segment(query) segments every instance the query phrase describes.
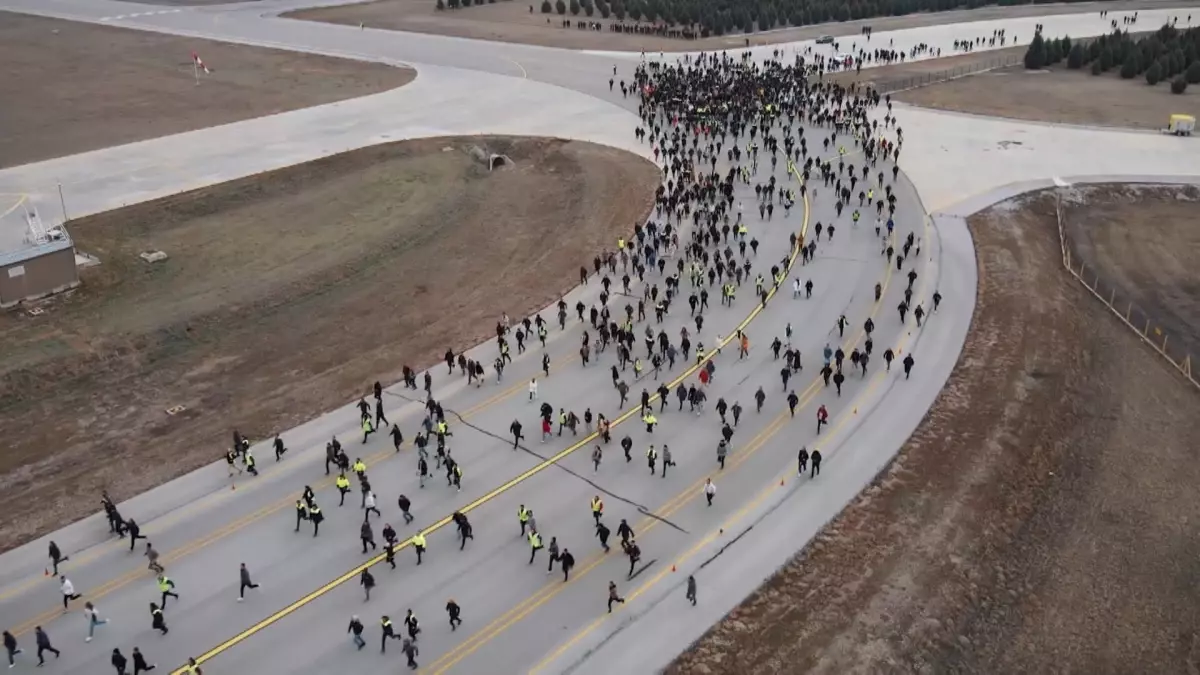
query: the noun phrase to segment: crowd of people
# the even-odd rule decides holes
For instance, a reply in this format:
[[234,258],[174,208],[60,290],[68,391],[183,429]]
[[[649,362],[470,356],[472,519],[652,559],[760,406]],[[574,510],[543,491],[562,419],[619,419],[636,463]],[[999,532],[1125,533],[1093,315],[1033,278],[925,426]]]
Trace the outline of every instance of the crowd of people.
[[[904,136],[891,111],[891,100],[866,87],[838,85],[820,77],[825,65],[812,59],[753,61],[721,53],[670,63],[640,62],[621,89],[638,98],[637,138],[648,144],[663,170],[650,218],[580,269],[580,281],[600,286],[593,303],[559,301],[549,322],[540,314],[513,323],[506,314],[495,325],[494,355],[483,358],[446,350],[446,378],[461,377],[471,386],[502,380],[505,367],[529,349],[541,350],[541,374],[527,383],[542,442],[583,434],[589,441],[593,472],[599,472],[618,417],[631,398],[649,440],[676,399],[676,412],[720,418],[713,472],[719,476],[731,451],[744,404],[719,397],[710,410],[706,404],[718,364],[716,357],[750,359],[750,337],[744,332],[707,324],[713,294],[723,306],[766,307],[777,289],[792,286],[793,297],[812,296],[812,281],[788,276],[818,259],[838,229],[874,231],[882,269],[907,270],[908,287],[899,309],[901,323],[926,316],[920,301],[910,310],[920,239],[896,232],[898,161]],[[352,522],[363,555],[373,556],[357,580],[367,603],[377,582],[372,566],[397,567],[396,552],[407,543],[418,566],[429,553],[427,537],[437,526],[401,535],[380,509],[394,500],[405,529],[412,526],[419,500],[412,494],[379,495],[370,480],[367,464],[334,436],[326,445],[325,474],[337,491],[336,513],[344,513],[346,497],[354,488],[361,494],[356,516],[337,516],[339,529]],[[433,394],[433,367],[421,376],[406,365],[402,386],[423,401],[423,414],[411,438],[386,416],[386,391],[378,381],[356,406],[364,446],[378,431],[389,437],[397,453],[410,446],[420,491],[440,470],[449,489],[460,490],[467,474],[444,403]],[[571,330],[580,326],[579,365],[583,368],[605,367],[611,374],[612,398],[578,412],[542,399],[537,383],[551,376],[547,342],[552,331]],[[519,533],[529,546],[529,566],[546,550],[546,574],[559,570],[566,584],[577,561],[566,541],[581,539],[585,525],[607,554],[611,531],[601,494],[590,498],[591,521],[566,532],[551,533],[539,528],[533,508],[522,504],[516,513]],[[837,214],[806,231],[790,231],[787,246],[769,250],[754,232],[797,205],[819,197]],[[871,318],[864,325],[866,340],[848,354],[827,344],[821,356],[823,383],[842,393],[844,358],[865,378],[873,350]],[[779,360],[784,404],[794,417],[800,400],[790,382],[804,362],[790,325],[769,342],[771,358]],[[150,626],[165,636],[167,600],[180,595],[151,542],[146,540],[144,554],[156,580],[155,601],[149,603]],[[418,668],[420,623],[410,607],[398,634],[387,611],[380,618],[381,652],[396,638],[410,668]],[[295,533],[310,524],[315,539],[326,517],[312,485],[305,485],[295,503]],[[231,476],[258,473],[249,440],[236,431],[225,459]],[[103,501],[113,535],[129,538],[131,552],[144,534],[106,495]],[[679,454],[664,443],[650,443],[643,450],[650,474],[664,480]],[[616,526],[632,580],[644,554],[633,527],[622,518]],[[819,450],[798,449],[798,473],[818,477],[822,458]],[[468,512],[452,514],[460,551],[476,537]],[[451,598],[444,606],[452,632],[463,623],[464,608]],[[526,446],[525,423],[519,417],[509,426],[514,451]],[[354,615],[347,630],[358,650],[365,646],[363,621]],[[239,568],[239,602],[247,589],[258,588],[244,564]],[[63,607],[84,596],[62,575]],[[626,462],[633,461],[634,433],[624,433],[618,442]],[[104,622],[93,603],[87,602],[89,637]],[[607,608],[625,602],[614,579],[607,583]],[[57,652],[40,626],[36,632],[39,656]],[[132,652],[134,674],[153,669],[136,646]],[[707,504],[712,506],[718,487],[710,475],[701,488]],[[50,555],[55,575],[67,557],[51,542]],[[830,411],[822,404],[816,412],[816,433],[829,423]],[[126,673],[127,658],[116,648],[111,661],[119,675]],[[761,386],[752,395],[755,411],[762,412],[768,396]],[[278,462],[288,450],[278,435],[271,441]],[[13,634],[4,633],[10,659],[20,652]],[[687,600],[696,604],[696,579],[689,576]],[[849,322],[843,315],[835,325],[841,339]],[[908,353],[903,360],[906,377],[916,363]],[[682,322],[677,331],[665,329],[668,319]],[[682,378],[679,373],[694,366],[696,375]],[[381,521],[382,551],[374,534]],[[893,351],[882,354],[890,370]]]

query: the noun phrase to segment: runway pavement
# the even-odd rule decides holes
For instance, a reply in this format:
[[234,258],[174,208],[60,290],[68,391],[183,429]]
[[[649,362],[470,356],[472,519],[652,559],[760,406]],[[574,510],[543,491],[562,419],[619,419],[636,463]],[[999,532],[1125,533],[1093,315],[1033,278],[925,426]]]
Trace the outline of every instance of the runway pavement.
[[[708,345],[743,324],[753,343],[750,357],[740,361],[732,345],[720,353],[705,415],[679,412],[674,398],[651,436],[634,416],[618,425],[599,472],[592,472],[587,435],[537,442],[536,405],[527,401],[526,382],[539,369],[540,349],[517,359],[502,382],[475,388],[435,366],[434,392],[451,413],[453,452],[465,471],[462,493],[447,487],[441,477],[417,488],[411,445],[396,455],[386,437],[359,444],[356,411],[348,404],[283,435],[292,452],[277,466],[264,445],[256,450],[264,476],[230,484],[218,463],[121,505],[151,537],[182,597],[167,607],[168,636],[151,631],[147,603],[159,599],[143,558],[107,536],[101,517],[90,518],[51,535],[72,558],[63,569],[111,621],[89,645],[79,611],[62,614],[57,582],[43,577],[45,539],[0,556],[0,622],[20,633],[27,669],[34,625],[44,625],[63,654],[46,673],[105,673],[111,648],[138,646],[165,669],[200,656],[208,673],[364,673],[402,667],[397,642],[379,655],[379,616],[387,613],[398,623],[409,607],[423,620],[419,662],[431,672],[650,672],[664,665],[795,552],[888,462],[933,402],[958,356],[973,310],[976,274],[969,234],[960,218],[926,218],[921,199],[947,205],[999,183],[1015,169],[976,163],[978,155],[937,146],[936,121],[910,125],[906,118],[905,168],[918,146],[916,188],[901,174],[899,237],[913,231],[922,241],[914,301],[926,304],[936,288],[946,299],[922,329],[899,321],[895,308],[908,281],[883,260],[871,224],[853,231],[844,215],[833,243],[821,243],[816,263],[793,269],[786,287],[759,311],[747,287],[732,309],[713,304],[699,339]],[[604,83],[616,57],[325,25],[269,17],[298,3],[266,2],[113,20],[144,6],[96,0],[4,0],[0,5],[20,11],[417,66],[418,80],[396,92],[0,171],[0,191],[42,194],[62,180],[75,216],[387,140],[444,134],[499,133],[555,135],[592,140],[648,155],[648,147],[633,142],[631,103],[609,93]],[[353,457],[364,457],[383,512],[375,533],[388,521],[405,537],[430,527],[428,557],[418,569],[411,549],[398,551],[398,570],[372,567],[380,585],[364,604],[356,573],[378,556],[359,554],[357,493],[340,509],[322,465],[324,442],[336,433]],[[540,399],[580,414],[586,408],[622,420],[608,370],[612,357],[586,369],[578,363],[579,321],[570,320],[565,331],[551,330],[552,375],[539,384]],[[867,377],[849,376],[842,397],[815,383],[824,344],[860,345],[866,317],[876,318],[875,357]],[[755,267],[764,270],[788,253],[787,234],[834,218],[828,193],[766,224],[747,213],[762,246]],[[531,567],[515,516],[520,503],[533,509],[542,532],[572,550],[578,562],[570,583],[545,572],[545,551]],[[628,518],[643,550],[643,566],[630,581],[619,548],[604,557],[592,535],[588,499],[601,493],[609,526]],[[792,384],[803,403],[792,420],[767,345],[791,323],[806,368]],[[719,396],[746,406],[727,467],[719,472],[714,458],[719,424],[711,408]],[[312,485],[328,518],[316,540],[306,522],[294,533],[293,503],[304,484]],[[409,439],[420,414],[412,393],[392,386],[384,398]],[[650,476],[643,456],[649,443],[670,444],[677,464],[666,477]],[[820,448],[827,458],[816,480],[795,476],[795,453],[801,445]],[[446,517],[456,509],[468,511],[477,535],[461,553]],[[888,345],[917,359],[913,378],[884,370],[880,354]],[[357,655],[344,630],[352,613],[367,624],[368,649]],[[237,604],[237,566],[244,561],[262,587]],[[628,602],[610,617],[603,605],[609,579],[617,581]],[[463,607],[465,625],[451,633],[442,608],[451,596]],[[681,585],[690,573],[699,581],[701,603],[694,609],[683,602]],[[415,526],[404,527],[394,500],[402,492],[414,499]],[[514,452],[505,432],[515,417],[525,424],[526,444]],[[790,281],[797,277],[816,284],[812,300],[791,299]],[[690,318],[678,303],[664,328],[674,335]],[[829,405],[832,425],[816,437],[814,410]],[[699,490],[710,475],[719,487],[715,504],[707,508]],[[873,40],[933,40],[932,34],[898,31]],[[595,281],[566,297],[591,303],[599,289]],[[753,413],[752,394],[760,385],[769,396],[762,414]],[[627,465],[616,442],[629,433],[635,459]],[[1062,152],[1062,146],[1043,139],[1030,153]],[[695,381],[684,363],[663,378]],[[950,152],[958,166],[936,167],[940,151]],[[947,36],[989,27],[941,27]],[[843,313],[851,325],[843,337],[833,327]],[[947,190],[936,187],[949,173],[960,177]],[[871,297],[875,282],[886,286],[881,303]],[[1052,36],[1059,18],[1040,17]],[[494,347],[476,349],[489,364]]]

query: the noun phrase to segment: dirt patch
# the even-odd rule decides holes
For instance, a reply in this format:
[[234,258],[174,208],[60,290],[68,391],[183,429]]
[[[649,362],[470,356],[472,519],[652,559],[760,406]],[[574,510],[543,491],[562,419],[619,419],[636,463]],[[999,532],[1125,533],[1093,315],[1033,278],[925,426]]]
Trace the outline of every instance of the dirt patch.
[[[692,51],[730,49],[750,45],[778,44],[827,36],[857,35],[865,25],[878,32],[923,26],[1019,17],[1059,14],[1176,7],[1179,3],[1162,0],[1144,0],[1137,2],[1088,3],[994,7],[936,13],[927,13],[772,30],[748,35],[740,34],[694,40],[674,39],[644,35],[630,35],[613,32],[608,26],[616,21],[602,19],[599,13],[589,18],[582,12],[577,16],[540,13],[541,0],[502,1],[455,10],[436,11],[436,0],[378,0],[373,2],[291,12],[284,16],[301,19],[392,30],[397,30],[566,48],[623,51]],[[604,29],[596,31],[560,27],[563,20],[599,22]],[[1018,36],[1026,45],[1033,36]]]
[[1075,70],[1059,67],[1031,72],[1019,65],[923,87],[894,95],[899,101],[929,108],[1043,122],[1150,129],[1164,129],[1172,113],[1196,114],[1200,109],[1200,89],[1177,95],[1170,93],[1169,82],[1150,87],[1141,77],[1130,80],[1121,79],[1117,68],[1093,77],[1087,69]]
[[1042,194],[999,205],[970,219],[981,272],[976,311],[964,350],[943,393],[891,466],[802,553],[680,658],[670,673],[849,673],[911,672],[1070,673],[1195,673],[1200,642],[1200,526],[1198,397],[1194,389],[1113,317],[1061,267],[1052,196]]
[[[534,139],[439,139],[378,146],[74,221],[71,230],[79,249],[96,254],[104,264],[82,271],[82,289],[49,303],[39,318],[11,312],[0,316],[0,436],[7,440],[0,458],[0,510],[8,515],[0,532],[1,551],[94,511],[92,500],[78,498],[106,487],[121,500],[219,458],[233,428],[260,439],[353,399],[376,381],[396,382],[405,363],[415,368],[433,364],[448,347],[459,351],[487,338],[502,310],[517,318],[550,303],[578,280],[578,269],[648,214],[660,176],[656,166],[631,154],[587,143]],[[478,143],[511,158],[516,164],[490,172],[465,151]],[[143,250],[164,250],[170,260],[149,266],[136,256]],[[186,405],[184,414],[168,416],[165,408]]]
[[1150,321],[1149,333],[1160,343],[1165,336],[1168,352],[1179,361],[1189,354],[1200,356],[1200,271],[1190,253],[1200,249],[1200,229],[1194,219],[1200,208],[1200,190],[1195,187],[1100,185],[1073,188],[1064,192],[1063,204],[1064,222],[1076,264],[1083,262],[1089,284],[1098,274],[1104,298],[1116,297],[1116,305],[1129,313],[1131,322],[1140,328]]
[[[404,85],[416,77],[413,70],[361,62],[10,13],[0,11],[0,91],[8,104],[0,107],[0,167],[14,166],[376,93]],[[191,53],[196,52],[212,72],[195,81]]]
[[975,73],[988,69],[1004,67],[1020,61],[1026,50],[1024,46],[947,56],[866,69],[860,72],[846,71],[827,74],[823,78],[845,85],[856,83],[868,85],[883,91],[896,91]]

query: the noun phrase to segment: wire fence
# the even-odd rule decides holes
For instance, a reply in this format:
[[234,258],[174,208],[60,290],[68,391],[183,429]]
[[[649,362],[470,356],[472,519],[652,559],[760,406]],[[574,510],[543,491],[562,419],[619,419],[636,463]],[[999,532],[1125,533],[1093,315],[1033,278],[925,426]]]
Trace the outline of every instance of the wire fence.
[[1016,54],[1010,54],[1005,56],[967,64],[944,70],[924,73],[907,77],[881,80],[876,82],[875,89],[882,94],[887,94],[917,88],[951,80],[966,76],[997,69],[1009,67],[1023,63],[1023,56]]
[[1074,253],[1070,239],[1065,231],[1061,195],[1056,194],[1056,216],[1062,254],[1062,262],[1067,271],[1073,276],[1144,342],[1165,359],[1195,387],[1200,390],[1200,385],[1193,373],[1190,353],[1181,339],[1171,340],[1170,335],[1151,315],[1138,306],[1115,285],[1105,280],[1097,269],[1087,267],[1081,256]]

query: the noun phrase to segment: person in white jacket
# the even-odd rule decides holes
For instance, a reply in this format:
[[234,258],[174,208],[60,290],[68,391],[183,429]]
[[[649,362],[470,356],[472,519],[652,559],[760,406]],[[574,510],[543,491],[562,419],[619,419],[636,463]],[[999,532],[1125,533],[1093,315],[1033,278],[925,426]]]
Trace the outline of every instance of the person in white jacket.
[[63,574],[60,578],[61,585],[60,587],[63,597],[63,611],[66,612],[68,610],[70,601],[82,597],[81,594],[75,593],[75,588],[70,580]]
[[537,398],[538,390],[538,386],[535,378],[530,380],[529,387],[529,401],[533,401]]
[[703,489],[707,502],[707,506],[711,506],[716,490],[715,484],[712,482],[711,478],[707,478]]
[[376,500],[373,490],[368,490],[364,498],[365,519],[369,519],[370,512],[374,511],[376,515],[381,517],[381,513],[377,507]]

